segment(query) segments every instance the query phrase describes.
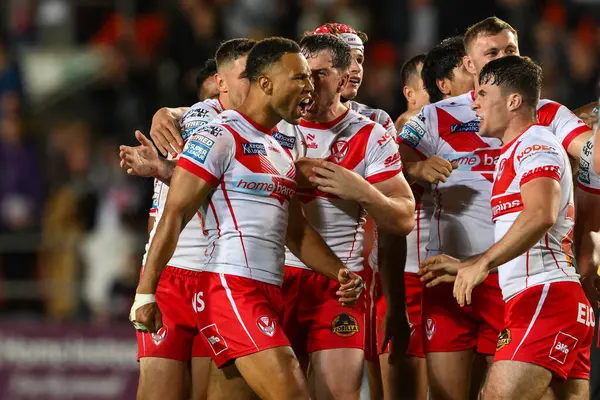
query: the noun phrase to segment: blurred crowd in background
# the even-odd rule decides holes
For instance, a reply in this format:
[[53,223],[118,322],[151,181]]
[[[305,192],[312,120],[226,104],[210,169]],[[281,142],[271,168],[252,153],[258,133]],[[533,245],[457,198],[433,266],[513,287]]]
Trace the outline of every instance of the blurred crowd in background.
[[343,22],[367,33],[365,77],[358,101],[386,110],[394,118],[405,110],[398,72],[405,59],[429,49],[441,39],[464,32],[469,25],[493,14],[505,19],[519,31],[520,51],[541,63],[545,71],[543,96],[575,108],[596,100],[600,67],[600,0],[147,0],[2,0],[0,10],[0,318],[107,321],[126,318],[138,278],[140,263],[147,237],[146,222],[152,194],[152,180],[129,177],[118,168],[118,144],[134,144],[134,129],[148,133],[153,113],[161,106],[192,105],[196,100],[196,77],[200,66],[211,57],[221,40],[237,37],[259,38],[276,35],[299,39],[303,33],[325,22]]

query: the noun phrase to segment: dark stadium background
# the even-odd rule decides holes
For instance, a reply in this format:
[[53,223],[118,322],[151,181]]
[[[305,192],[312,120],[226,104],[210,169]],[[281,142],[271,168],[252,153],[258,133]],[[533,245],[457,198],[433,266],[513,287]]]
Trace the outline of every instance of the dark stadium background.
[[329,21],[343,22],[368,33],[364,82],[358,100],[371,106],[383,108],[395,118],[405,109],[397,74],[405,58],[426,51],[440,39],[463,32],[467,26],[490,15],[498,15],[518,29],[521,54],[529,55],[544,66],[544,96],[575,108],[596,99],[600,66],[600,0],[460,0],[213,0],[1,0],[0,9],[0,399],[131,399],[137,377],[134,330],[126,323],[146,237],[146,221],[152,190],[152,181],[128,177],[118,169],[118,144],[134,144],[133,133],[136,128],[147,133],[153,112],[161,106],[191,105],[196,99],[195,79],[199,65],[212,55],[221,40],[239,36],[263,37],[277,34],[298,39],[303,32]]

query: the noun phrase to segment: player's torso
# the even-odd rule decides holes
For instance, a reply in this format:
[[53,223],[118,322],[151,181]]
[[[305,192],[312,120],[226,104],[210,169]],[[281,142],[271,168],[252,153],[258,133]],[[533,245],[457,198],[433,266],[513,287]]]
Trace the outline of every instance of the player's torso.
[[[327,124],[312,123],[305,121],[296,126],[283,123],[278,126],[278,130],[287,137],[296,137],[297,155],[301,157],[326,159],[353,171],[365,178],[366,166],[365,156],[374,123],[351,110],[339,119]],[[304,189],[298,188],[298,196],[302,203],[306,217],[340,259],[352,270],[362,270],[363,226],[366,215],[362,207],[355,201],[349,201],[312,189]],[[308,268],[287,249],[286,254],[286,265],[303,268]],[[386,137],[383,141],[391,140]]]
[[268,133],[260,131],[238,113],[230,111],[222,114],[220,126],[224,128],[235,138],[235,154],[225,171],[219,185],[205,206],[205,225],[209,235],[206,269],[211,271],[236,274],[274,284],[280,284],[283,272],[285,239],[287,227],[289,201],[295,194],[296,187],[294,163],[288,152]]
[[501,142],[497,139],[480,137],[479,132],[479,121],[471,107],[473,99],[472,94],[468,94],[443,101],[427,107],[423,117],[430,120],[426,122],[439,138],[435,152],[445,159],[458,164],[458,168],[453,171],[445,183],[440,183],[434,187],[435,209],[431,227],[430,242],[427,249],[433,254],[444,253],[461,258],[485,251],[493,244],[493,229],[489,204],[495,163],[500,153]]
[[[564,160],[565,171],[560,178],[561,197],[558,216],[555,224],[542,239],[524,254],[499,267],[499,279],[505,301],[524,289],[538,284],[556,281],[577,280],[578,276],[573,266],[572,257],[572,238],[574,222],[573,187],[572,176],[567,155],[557,138],[548,131],[534,126],[514,141],[503,148],[499,159],[494,178],[491,206],[495,228],[495,241],[500,240],[509,230],[523,209],[521,194],[521,185],[524,179],[519,180],[516,164],[537,153],[550,152],[558,152]],[[537,144],[535,139],[536,135],[550,136],[552,144]],[[535,173],[554,168],[541,162],[532,172]]]
[[[181,233],[175,250],[168,264],[168,265],[181,268],[193,270],[201,270],[205,260],[205,255],[208,239],[203,228],[202,214],[199,211],[188,223]],[[192,135],[195,130],[207,124],[219,115],[222,110],[219,101],[210,99],[195,104],[187,111],[179,122],[182,136],[185,142]],[[146,253],[143,258],[143,263],[145,264],[149,247],[153,239],[159,222],[163,214],[169,189],[169,186],[159,181],[155,181],[155,195],[153,201],[153,205],[157,210],[154,226],[149,236],[149,241],[146,247]],[[170,155],[168,159],[174,159],[178,158]]]

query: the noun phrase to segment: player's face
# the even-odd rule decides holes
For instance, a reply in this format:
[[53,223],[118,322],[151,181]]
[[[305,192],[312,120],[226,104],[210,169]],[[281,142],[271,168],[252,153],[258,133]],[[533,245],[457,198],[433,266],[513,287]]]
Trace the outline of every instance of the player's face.
[[198,93],[200,101],[210,98],[214,98],[218,96],[219,92],[214,75],[212,75],[205,79],[200,88]]
[[507,30],[505,30],[496,35],[490,36],[479,35],[471,44],[468,50],[468,54],[472,61],[478,77],[482,68],[489,62],[496,59],[511,55],[519,55],[519,52],[517,39],[513,33]]
[[507,103],[507,98],[503,95],[499,85],[487,84],[481,85],[472,106],[480,120],[479,132],[481,136],[502,138],[505,129],[509,119]]
[[323,50],[316,55],[308,59],[308,64],[310,68],[315,87],[315,91],[313,95],[314,102],[308,107],[305,119],[309,120],[313,120],[324,113],[331,107],[335,100],[336,96],[342,92],[347,82],[348,72],[342,71],[333,67],[333,58],[331,52],[327,50]]
[[312,99],[311,95],[314,90],[309,67],[307,61],[303,55],[299,53],[289,53],[282,56],[280,60],[272,67],[269,74],[272,84],[271,106],[282,119],[291,124],[298,124],[301,118],[307,114],[307,110],[312,103]]
[[244,56],[237,59],[227,66],[222,73],[227,86],[229,99],[233,108],[236,108],[242,104],[246,97],[249,90],[249,82],[245,75],[245,71],[247,56]]
[[414,94],[415,104],[415,109],[421,109],[425,105],[429,104],[430,100],[429,101],[429,96],[427,92],[424,87],[423,80],[421,77],[421,73],[423,65],[422,63],[417,65],[416,72],[417,77],[415,80]]
[[466,93],[474,89],[473,77],[468,71],[463,63],[453,69],[453,78],[449,81],[451,93],[450,93],[452,97],[461,95]]
[[364,56],[363,52],[359,49],[352,49],[352,63],[349,72],[349,80],[343,92],[342,91],[342,96],[347,99],[353,99],[357,94],[360,86],[362,82],[363,74],[363,68]]

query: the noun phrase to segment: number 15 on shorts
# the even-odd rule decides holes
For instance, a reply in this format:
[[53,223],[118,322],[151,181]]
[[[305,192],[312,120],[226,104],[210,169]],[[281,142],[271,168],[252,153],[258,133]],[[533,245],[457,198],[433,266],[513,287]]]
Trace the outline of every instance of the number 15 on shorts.
[[202,312],[205,308],[205,303],[203,299],[203,292],[198,292],[194,294],[192,301],[192,306],[194,311],[197,312]]

